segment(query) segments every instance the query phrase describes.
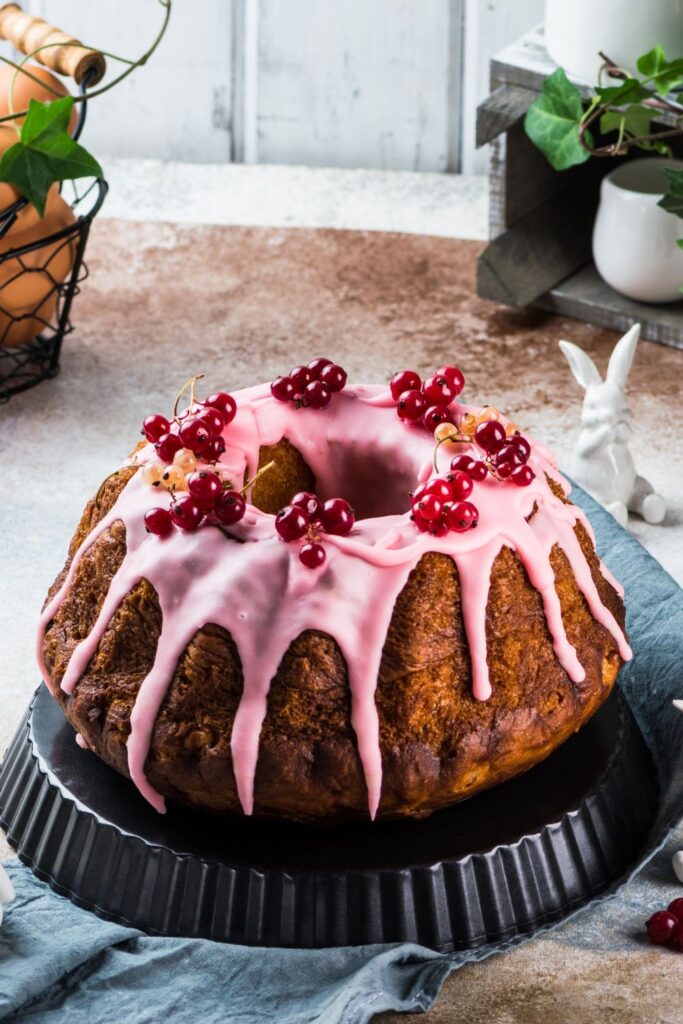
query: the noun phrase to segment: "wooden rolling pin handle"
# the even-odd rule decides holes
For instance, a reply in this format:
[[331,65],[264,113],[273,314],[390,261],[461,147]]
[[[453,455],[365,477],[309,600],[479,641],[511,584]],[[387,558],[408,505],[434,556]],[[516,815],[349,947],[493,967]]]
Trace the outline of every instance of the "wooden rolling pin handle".
[[78,40],[51,25],[43,19],[26,13],[16,3],[8,3],[0,7],[0,38],[10,41],[21,53],[28,55],[40,47],[50,44],[49,48],[36,53],[34,59],[61,75],[73,78],[79,85],[85,76],[90,73],[89,85],[94,85],[102,79],[106,70],[106,62],[104,56],[97,51],[83,47]]

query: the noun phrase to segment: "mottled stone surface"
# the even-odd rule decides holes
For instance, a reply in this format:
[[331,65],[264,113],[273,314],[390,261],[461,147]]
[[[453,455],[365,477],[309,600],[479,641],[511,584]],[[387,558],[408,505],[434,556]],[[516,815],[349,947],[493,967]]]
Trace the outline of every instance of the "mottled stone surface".
[[[207,390],[237,387],[268,378],[317,353],[331,354],[346,366],[352,378],[376,383],[406,364],[425,372],[446,359],[458,361],[468,379],[467,396],[502,407],[520,424],[567,455],[576,428],[581,396],[555,343],[563,336],[579,342],[604,366],[616,336],[609,332],[537,312],[518,313],[478,300],[474,293],[474,261],[480,243],[415,235],[300,229],[232,228],[100,220],[94,227],[88,257],[92,273],[74,307],[75,332],[65,343],[62,376],[0,407],[0,455],[4,500],[0,505],[3,569],[0,579],[0,627],[4,671],[1,685],[0,748],[4,748],[38,679],[32,656],[36,620],[46,589],[63,563],[68,539],[86,499],[137,440],[140,421],[148,412],[168,410],[179,384],[196,372],[207,373]],[[563,948],[568,926],[515,952],[457,973],[426,1020],[518,1022],[612,1020],[621,1022],[680,1021],[683,961],[629,941],[612,949],[612,932],[605,925],[599,947]],[[683,453],[677,440],[683,430],[680,402],[683,353],[642,341],[632,373],[631,401],[638,423],[638,462],[671,505],[665,527],[634,526],[634,531],[679,579],[683,578]],[[657,862],[670,899],[673,875],[661,857]],[[639,926],[646,908],[638,905],[629,928]]]

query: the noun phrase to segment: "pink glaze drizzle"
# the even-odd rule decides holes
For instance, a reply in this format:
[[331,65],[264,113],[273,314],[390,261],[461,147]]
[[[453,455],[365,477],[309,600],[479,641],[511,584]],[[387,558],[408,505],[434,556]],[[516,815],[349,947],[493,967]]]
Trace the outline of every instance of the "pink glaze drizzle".
[[[139,690],[131,717],[128,756],[130,776],[144,797],[161,813],[166,803],[146,779],[145,768],[155,723],[182,654],[198,631],[209,622],[226,628],[236,645],[243,669],[243,692],[233,725],[231,747],[238,794],[245,814],[252,814],[260,732],[266,714],[270,684],[289,645],[305,630],[317,630],[335,637],[347,664],[352,706],[351,717],[366,782],[370,817],[374,818],[381,798],[382,770],[375,692],[383,647],[397,598],[422,555],[431,550],[452,556],[459,574],[464,624],[471,658],[473,696],[485,701],[491,694],[486,648],[486,613],[492,564],[504,545],[516,551],[542,601],[556,656],[571,679],[579,683],[586,675],[566,634],[549,558],[554,544],[563,549],[592,614],[615,637],[622,659],[632,655],[617,621],[601,601],[573,527],[578,522],[591,529],[582,511],[557,499],[546,482],[546,473],[569,491],[547,449],[533,441],[530,463],[537,475],[530,488],[519,488],[490,479],[476,485],[473,498],[479,510],[478,529],[437,538],[416,532],[407,511],[409,490],[432,474],[433,439],[421,428],[406,427],[398,419],[387,387],[347,387],[324,412],[299,408],[273,400],[266,385],[235,393],[238,415],[225,432],[226,452],[221,463],[235,482],[256,471],[260,447],[287,438],[301,453],[314,473],[321,496],[344,495],[362,517],[347,537],[324,536],[328,559],[318,570],[308,570],[298,561],[298,545],[279,541],[272,517],[249,505],[244,519],[231,530],[238,544],[214,526],[189,534],[177,530],[163,540],[146,534],[143,514],[151,507],[170,503],[170,494],[150,489],[139,472],[131,478],[114,505],[76,552],[63,585],[44,610],[39,626],[38,658],[44,678],[48,677],[41,650],[46,629],[66,596],[83,553],[117,520],[125,525],[127,549],[90,634],[74,648],[60,687],[70,695],[93,658],[112,618],[131,589],[144,578],[155,588],[164,618],[154,663]],[[134,462],[141,465],[155,456],[150,445],[137,454]],[[450,455],[442,448],[438,455],[440,472],[447,471]],[[525,522],[535,504],[537,513]]]

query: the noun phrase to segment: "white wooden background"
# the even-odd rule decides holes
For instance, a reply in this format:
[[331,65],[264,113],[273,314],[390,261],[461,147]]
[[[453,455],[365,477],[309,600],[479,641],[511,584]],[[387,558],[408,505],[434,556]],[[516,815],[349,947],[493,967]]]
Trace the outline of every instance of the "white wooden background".
[[[92,103],[84,138],[94,153],[204,162],[234,161],[433,171],[483,171],[485,159],[474,151],[474,110],[487,91],[489,56],[542,19],[543,0],[175,0],[169,33],[149,63],[116,89]],[[23,0],[23,6],[87,42],[130,57],[139,55],[155,35],[162,12],[155,0]]]

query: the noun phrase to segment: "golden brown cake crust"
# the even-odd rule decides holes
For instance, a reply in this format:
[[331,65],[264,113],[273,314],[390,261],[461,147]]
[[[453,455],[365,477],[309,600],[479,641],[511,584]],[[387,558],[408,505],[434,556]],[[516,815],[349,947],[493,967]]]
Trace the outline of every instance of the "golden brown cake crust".
[[[416,566],[397,601],[384,648],[376,694],[384,779],[379,816],[423,816],[516,775],[545,758],[597,710],[614,685],[621,663],[614,639],[591,615],[564,553],[557,546],[550,555],[566,631],[587,674],[583,683],[572,683],[555,657],[540,598],[513,550],[504,547],[494,563],[487,612],[487,641],[493,696],[483,703],[472,696],[469,655],[463,628],[457,568],[449,556],[428,552]],[[319,821],[367,817],[367,794],[350,719],[350,699],[345,662],[333,638],[311,630],[299,636],[285,653],[271,688],[261,738],[255,788],[255,814]],[[71,698],[58,688],[73,649],[90,631],[125,551],[125,529],[119,521],[103,533],[81,559],[72,585],[45,635],[44,652],[51,689],[71,723],[105,762],[127,775],[126,743],[135,696],[153,661],[161,628],[161,613],[156,593],[146,580],[141,581],[121,604]],[[196,634],[178,665],[155,727],[146,772],[152,785],[164,796],[210,811],[241,813],[232,770],[229,737],[242,690],[242,672],[234,642],[223,628],[209,624]],[[258,502],[265,510],[281,506],[296,490],[311,486],[312,475],[292,445],[280,444],[261,452],[261,462],[282,459],[278,473],[263,476]],[[69,558],[113,504],[135,469],[124,469],[108,478],[86,508],[71,545]],[[602,574],[590,539],[580,524],[575,529],[602,601],[623,627],[624,604]],[[69,562],[49,593],[61,585]]]

